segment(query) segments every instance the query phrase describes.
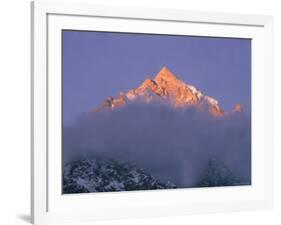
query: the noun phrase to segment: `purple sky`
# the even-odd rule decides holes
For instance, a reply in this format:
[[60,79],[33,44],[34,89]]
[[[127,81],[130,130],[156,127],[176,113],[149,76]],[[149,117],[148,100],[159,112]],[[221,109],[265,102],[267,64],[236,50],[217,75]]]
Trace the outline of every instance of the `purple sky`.
[[245,110],[250,112],[251,106],[251,40],[245,39],[216,38],[166,35],[152,35],[102,32],[63,31],[63,121],[65,125],[70,124],[82,113],[88,111],[97,106],[109,96],[115,96],[121,91],[125,92],[140,85],[145,78],[153,78],[163,66],[167,66],[177,77],[187,83],[195,86],[205,94],[217,99],[221,107],[226,111],[231,110],[236,103],[241,103]]

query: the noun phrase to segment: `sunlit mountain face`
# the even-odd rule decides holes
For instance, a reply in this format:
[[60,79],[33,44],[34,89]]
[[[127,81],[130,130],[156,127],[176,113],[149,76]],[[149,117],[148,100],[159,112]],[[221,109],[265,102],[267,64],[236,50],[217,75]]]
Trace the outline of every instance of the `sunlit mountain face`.
[[195,107],[199,112],[205,110],[207,107],[208,112],[214,116],[223,116],[228,115],[235,112],[242,112],[243,110],[241,104],[236,104],[232,112],[225,112],[219,105],[219,101],[209,96],[205,95],[199,90],[195,87],[181,80],[175,75],[174,75],[165,65],[153,79],[145,79],[139,87],[132,89],[125,93],[121,91],[118,96],[114,97],[110,96],[98,107],[93,109],[93,112],[97,112],[102,111],[108,109],[113,109],[126,106],[126,104],[131,102],[138,101],[142,101],[147,103],[160,102],[165,103],[174,108]]

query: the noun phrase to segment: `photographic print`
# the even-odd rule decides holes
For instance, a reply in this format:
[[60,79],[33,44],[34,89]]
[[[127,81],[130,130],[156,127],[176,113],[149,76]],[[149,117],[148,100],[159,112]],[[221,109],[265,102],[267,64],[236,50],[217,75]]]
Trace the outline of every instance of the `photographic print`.
[[90,31],[62,30],[62,169],[63,194],[170,189],[251,185],[251,39],[177,35]]

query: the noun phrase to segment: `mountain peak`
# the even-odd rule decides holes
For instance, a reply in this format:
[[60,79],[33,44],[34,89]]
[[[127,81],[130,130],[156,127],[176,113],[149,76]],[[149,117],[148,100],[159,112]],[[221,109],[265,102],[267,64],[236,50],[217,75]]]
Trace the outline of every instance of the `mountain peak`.
[[243,112],[243,108],[241,104],[237,103],[234,107],[233,112]]
[[[219,106],[219,104],[217,100],[204,94],[194,86],[187,84],[183,81],[179,79],[165,66],[164,66],[153,79],[148,78],[143,81],[141,85],[128,91],[128,92],[119,94],[116,98],[110,97],[98,108],[93,111],[99,111],[108,108],[112,109],[124,106],[129,102],[137,100],[143,100],[148,103],[156,101],[162,101],[166,102],[171,106],[176,108],[193,106],[200,111],[204,110],[204,105],[207,104],[210,113],[215,116],[219,116],[228,115]],[[240,104],[237,104],[232,112],[241,112],[244,110]]]
[[163,66],[165,67],[161,67],[163,68],[159,71],[154,80],[158,82],[164,80],[177,80],[177,77],[167,68],[169,67]]

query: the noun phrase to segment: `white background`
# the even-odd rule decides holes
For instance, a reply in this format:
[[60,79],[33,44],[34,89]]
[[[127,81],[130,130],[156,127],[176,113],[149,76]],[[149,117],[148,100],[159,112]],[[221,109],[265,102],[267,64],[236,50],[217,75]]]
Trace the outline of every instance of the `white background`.
[[[1,147],[0,162],[0,224],[26,224],[29,220],[30,196],[30,95],[30,5],[28,0],[2,0],[0,3],[0,25],[1,29],[0,38],[0,104],[1,108],[0,115],[0,143]],[[281,79],[278,75],[281,75],[280,65],[281,53],[280,43],[281,37],[281,6],[278,0],[194,0],[190,1],[186,0],[88,0],[87,2],[99,3],[111,5],[120,5],[195,10],[205,11],[226,12],[260,14],[274,15],[274,27],[275,85],[275,153],[274,157],[275,161],[275,185],[275,209],[272,211],[261,211],[234,213],[194,215],[189,216],[148,219],[123,220],[116,221],[94,222],[98,225],[128,225],[134,224],[139,225],[144,223],[151,224],[219,224],[268,224],[272,225],[281,223],[281,206],[280,198],[281,186],[280,182],[281,178],[281,147],[280,143],[281,139],[281,112],[279,96],[281,96]]]

